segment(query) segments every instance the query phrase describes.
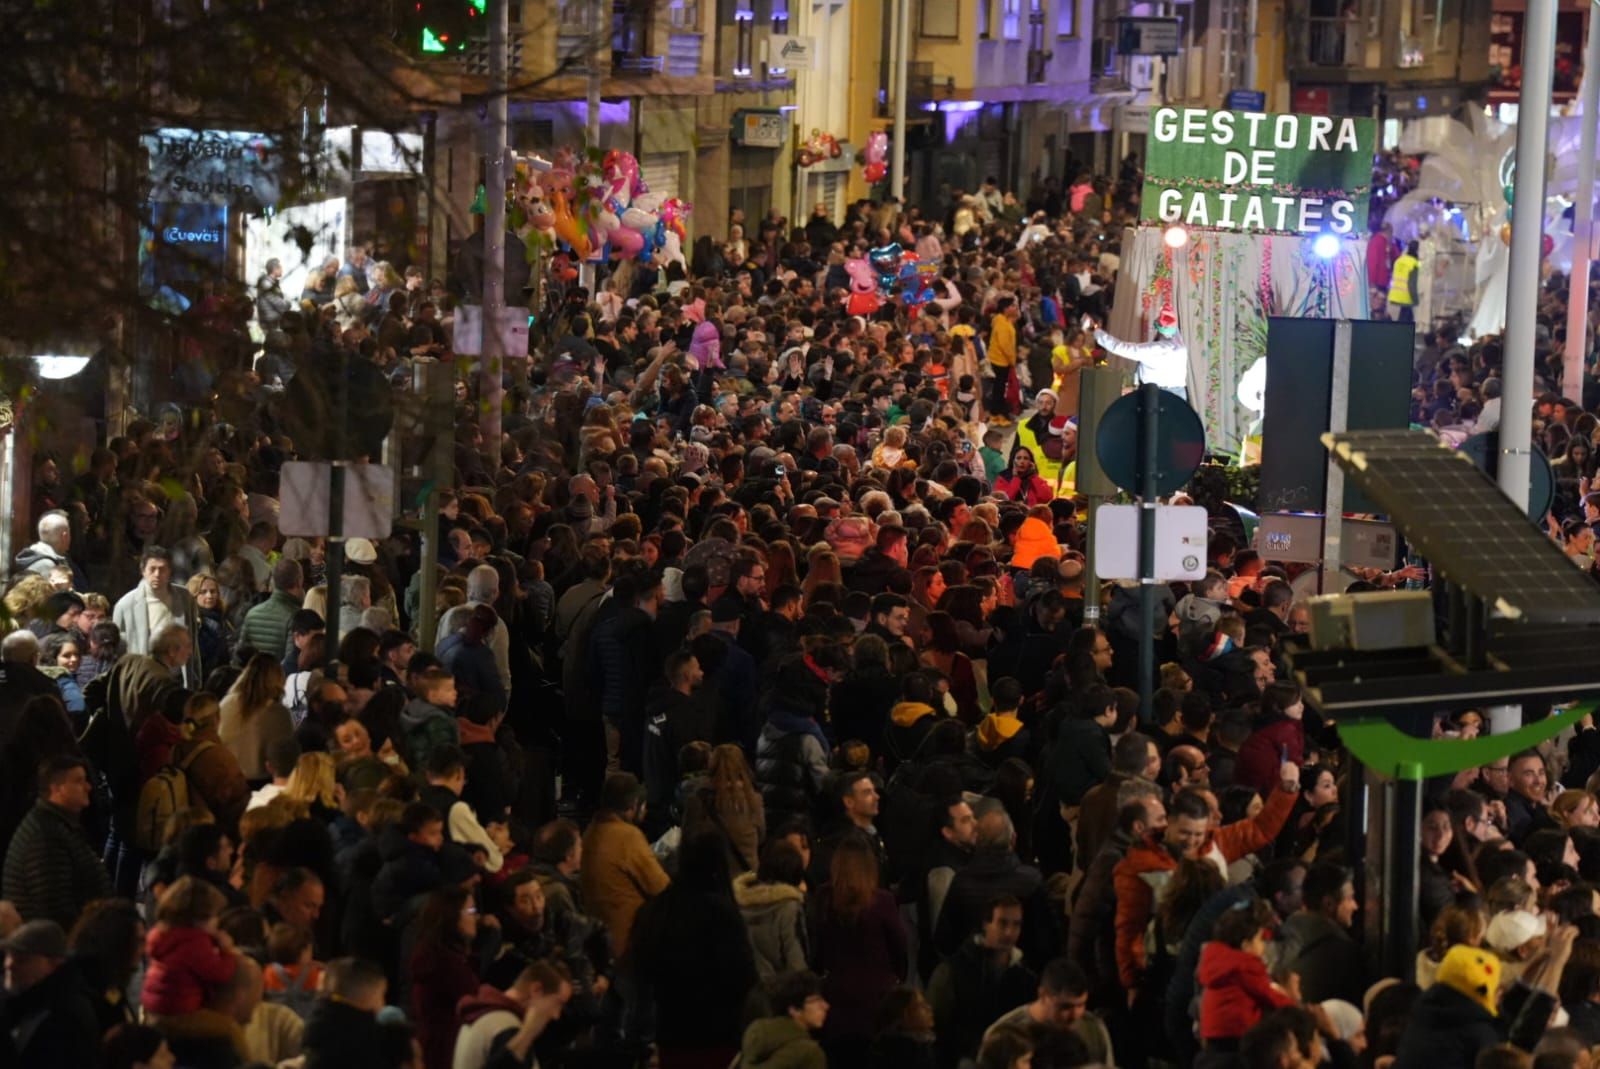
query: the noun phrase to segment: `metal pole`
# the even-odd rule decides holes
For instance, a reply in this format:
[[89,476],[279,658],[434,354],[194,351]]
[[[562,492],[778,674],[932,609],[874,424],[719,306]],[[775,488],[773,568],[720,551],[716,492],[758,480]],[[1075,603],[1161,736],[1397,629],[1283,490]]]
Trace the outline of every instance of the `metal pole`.
[[333,447],[330,480],[328,544],[325,556],[326,615],[325,624],[327,671],[330,676],[337,677],[342,599],[342,575],[345,558],[345,542],[343,534],[343,511],[346,468],[349,462],[348,435],[349,409],[349,349],[339,345],[335,367]]
[[587,81],[586,142],[588,147],[598,147],[600,143],[601,81],[600,56],[602,44],[601,31],[602,17],[601,0],[592,0],[588,13],[590,28],[590,39],[587,43],[589,50],[587,61],[588,76]]
[[489,66],[491,86],[484,127],[485,185],[484,279],[480,384],[480,427],[483,449],[491,475],[500,469],[504,354],[501,330],[505,307],[504,286],[506,211],[505,207],[508,103],[507,41],[509,0],[490,0]]
[[1496,481],[1504,493],[1525,511],[1529,500],[1536,327],[1539,290],[1548,119],[1551,105],[1555,30],[1555,5],[1549,2],[1529,3],[1524,22],[1523,72],[1516,141],[1516,200],[1520,208],[1514,212],[1510,253],[1503,379],[1503,412],[1500,430],[1501,455]]
[[413,389],[424,399],[424,428],[430,439],[430,449],[422,472],[428,491],[423,505],[420,589],[417,619],[413,621],[420,649],[431,652],[435,646],[438,620],[437,606],[438,562],[441,538],[439,493],[451,480],[453,472],[453,372],[449,365],[434,361],[418,362],[414,371]]
[[1152,720],[1155,671],[1154,633],[1156,624],[1155,574],[1157,487],[1156,459],[1159,451],[1159,424],[1160,386],[1146,382],[1140,389],[1141,410],[1139,548],[1140,613],[1139,672],[1140,720],[1147,724]]
[[894,0],[894,101],[892,142],[891,195],[896,201],[904,201],[905,174],[906,104],[910,14],[906,0]]
[[[1338,587],[1342,554],[1343,469],[1329,455],[1327,462],[1320,589],[1323,594],[1342,593]],[[1332,433],[1342,433],[1347,429],[1349,396],[1352,325],[1350,320],[1337,320],[1334,325],[1332,369],[1328,427]]]
[[1422,813],[1421,767],[1410,763],[1395,770],[1399,775],[1394,785],[1388,824],[1388,885],[1385,896],[1390,912],[1384,962],[1387,974],[1398,975],[1414,961],[1418,937],[1420,829]]
[[1245,88],[1254,90],[1257,86],[1258,67],[1257,62],[1257,45],[1259,10],[1259,0],[1248,0],[1247,23],[1244,42],[1245,48]]
[[1588,300],[1593,233],[1594,207],[1593,189],[1596,167],[1597,114],[1600,110],[1600,16],[1600,11],[1592,8],[1589,21],[1582,92],[1582,123],[1580,139],[1568,320],[1563,365],[1563,391],[1566,397],[1581,404],[1583,364],[1588,342]]

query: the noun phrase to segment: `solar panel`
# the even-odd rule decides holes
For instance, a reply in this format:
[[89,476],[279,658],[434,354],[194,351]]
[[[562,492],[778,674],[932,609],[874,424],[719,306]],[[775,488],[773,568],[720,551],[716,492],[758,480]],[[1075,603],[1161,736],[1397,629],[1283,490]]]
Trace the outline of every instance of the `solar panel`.
[[1531,622],[1600,622],[1600,587],[1579,570],[1467,456],[1442,444],[1432,433],[1416,429],[1325,434],[1322,440],[1348,478],[1394,519],[1408,542],[1429,561],[1436,575],[1458,584],[1501,615]]

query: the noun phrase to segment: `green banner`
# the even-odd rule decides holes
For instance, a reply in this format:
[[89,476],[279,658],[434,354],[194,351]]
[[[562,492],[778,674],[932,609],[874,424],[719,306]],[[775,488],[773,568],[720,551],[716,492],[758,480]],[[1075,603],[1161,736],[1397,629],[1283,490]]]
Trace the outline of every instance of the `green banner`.
[[1366,233],[1377,125],[1371,118],[1207,110],[1199,108],[1160,107],[1151,112],[1140,215],[1143,221],[1227,230],[1305,234],[1359,235]]

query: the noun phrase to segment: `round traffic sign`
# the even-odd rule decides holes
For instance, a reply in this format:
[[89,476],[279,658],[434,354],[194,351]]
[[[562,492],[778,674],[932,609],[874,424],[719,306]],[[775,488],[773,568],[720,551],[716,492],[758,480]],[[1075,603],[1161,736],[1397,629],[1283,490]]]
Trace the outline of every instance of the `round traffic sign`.
[[[1162,495],[1172,493],[1186,484],[1202,462],[1205,448],[1204,431],[1199,415],[1181,398],[1166,390],[1157,390],[1157,446],[1154,458],[1156,493]],[[1098,460],[1105,472],[1118,487],[1135,494],[1142,492],[1143,473],[1140,462],[1145,391],[1140,390],[1123,396],[1109,406],[1102,417],[1096,435]]]

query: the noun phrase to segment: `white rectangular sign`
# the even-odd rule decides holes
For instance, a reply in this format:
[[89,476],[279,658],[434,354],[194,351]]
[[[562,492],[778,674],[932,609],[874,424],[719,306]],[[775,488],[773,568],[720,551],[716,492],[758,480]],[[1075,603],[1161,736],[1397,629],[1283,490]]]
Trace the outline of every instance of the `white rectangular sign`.
[[[1208,517],[1205,508],[1194,506],[1159,506],[1156,511],[1155,579],[1164,580],[1197,580],[1204,577],[1207,563]],[[1096,511],[1094,568],[1101,579],[1134,579],[1139,577],[1139,506],[1103,504]]]
[[814,70],[816,66],[816,38],[812,36],[802,36],[771,34],[768,39],[768,67],[786,70]]
[[[281,466],[280,489],[279,531],[286,536],[315,537],[328,535],[332,464],[326,462],[286,462]],[[394,470],[381,464],[355,463],[347,466],[344,484],[343,536],[376,539],[386,538],[391,531],[394,511]]]

